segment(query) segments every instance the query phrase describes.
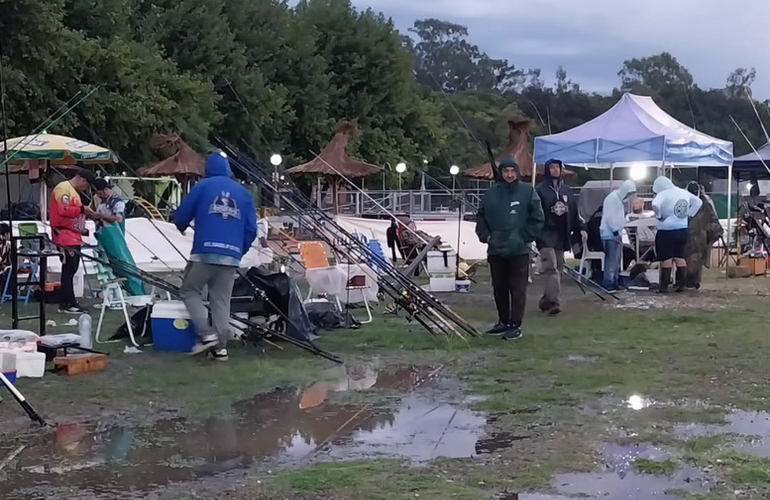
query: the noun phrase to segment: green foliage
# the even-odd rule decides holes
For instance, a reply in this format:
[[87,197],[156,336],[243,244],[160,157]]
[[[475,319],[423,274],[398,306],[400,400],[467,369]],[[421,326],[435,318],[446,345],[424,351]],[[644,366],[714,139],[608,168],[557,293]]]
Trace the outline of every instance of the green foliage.
[[[70,134],[111,147],[130,164],[141,165],[154,158],[148,143],[153,133],[179,132],[194,148],[206,153],[213,132],[238,145],[248,144],[264,160],[274,151],[281,151],[290,165],[309,160],[327,143],[339,122],[355,120],[363,133],[349,144],[352,155],[381,166],[405,161],[409,166],[403,184],[417,187],[425,159],[431,176],[443,178],[452,163],[465,168],[486,162],[485,141],[498,151],[507,144],[507,119],[529,116],[538,124],[532,135],[558,132],[577,126],[607,110],[625,90],[655,97],[657,103],[679,120],[712,135],[734,141],[738,155],[751,150],[728,118],[732,115],[755,144],[765,139],[749,101],[755,70],[740,67],[727,77],[725,89],[705,90],[698,87],[690,73],[669,53],[627,60],[619,73],[619,87],[609,96],[585,92],[559,67],[554,87],[544,86],[538,69],[521,69],[504,59],[495,59],[470,42],[467,27],[436,19],[417,20],[407,36],[396,30],[391,20],[376,11],[355,9],[350,0],[304,0],[294,3],[275,0],[0,0],[0,17],[10,135],[27,134],[80,90],[100,89],[51,132]],[[391,188],[396,185],[397,176],[390,172],[385,179]],[[382,179],[373,179],[370,185],[382,185]],[[581,181],[592,175],[580,172]]]

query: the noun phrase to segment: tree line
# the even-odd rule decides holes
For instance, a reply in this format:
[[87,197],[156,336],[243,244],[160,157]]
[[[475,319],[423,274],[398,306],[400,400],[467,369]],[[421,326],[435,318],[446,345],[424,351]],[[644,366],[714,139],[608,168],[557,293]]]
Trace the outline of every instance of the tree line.
[[[339,122],[355,120],[362,132],[348,147],[352,155],[381,166],[406,161],[410,167],[403,179],[417,183],[415,172],[426,167],[432,175],[445,177],[449,165],[474,166],[486,160],[480,141],[500,148],[506,141],[507,119],[528,116],[537,123],[535,134],[563,131],[597,116],[613,105],[624,90],[649,95],[675,118],[706,133],[734,141],[738,154],[750,150],[728,117],[733,116],[755,144],[764,143],[764,134],[749,101],[754,70],[742,67],[727,77],[724,89],[701,89],[687,70],[669,53],[625,61],[619,72],[619,85],[609,96],[585,91],[560,68],[552,85],[544,84],[540,70],[519,68],[507,60],[493,58],[471,43],[466,27],[435,19],[417,20],[407,34],[400,32],[383,13],[353,8],[349,0],[302,0],[292,7],[282,0],[0,0],[0,26],[9,136],[28,134],[81,89],[99,89],[50,130],[110,147],[130,166],[140,167],[157,158],[149,146],[152,134],[176,132],[201,153],[209,151],[212,133],[258,154],[263,161],[278,150],[293,165],[308,160],[326,144]],[[769,119],[767,103],[756,103],[763,121]],[[395,174],[386,179],[395,184]]]

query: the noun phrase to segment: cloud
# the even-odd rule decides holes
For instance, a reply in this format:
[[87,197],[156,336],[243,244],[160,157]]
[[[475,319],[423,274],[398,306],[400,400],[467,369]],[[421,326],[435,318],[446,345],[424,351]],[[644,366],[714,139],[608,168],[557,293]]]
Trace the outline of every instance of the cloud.
[[471,41],[493,57],[506,58],[518,67],[542,69],[545,77],[551,79],[559,65],[564,67],[570,77],[588,90],[608,91],[619,84],[618,72],[626,59],[646,56],[666,51],[671,52],[693,75],[697,83],[704,88],[723,87],[729,73],[738,67],[756,67],[758,76],[753,88],[757,97],[770,98],[770,59],[764,55],[769,40],[766,23],[770,15],[770,0],[742,0],[734,3],[721,0],[647,0],[643,1],[591,0],[352,0],[358,8],[371,8],[392,17],[400,30],[406,31],[416,19],[433,17],[469,26]]

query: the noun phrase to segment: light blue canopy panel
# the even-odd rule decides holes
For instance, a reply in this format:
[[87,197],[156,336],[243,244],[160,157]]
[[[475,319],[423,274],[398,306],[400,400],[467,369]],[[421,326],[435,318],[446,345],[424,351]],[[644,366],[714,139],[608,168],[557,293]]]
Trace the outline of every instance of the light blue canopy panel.
[[733,163],[733,143],[704,134],[677,121],[657,106],[651,98],[626,93],[615,106],[595,119],[562,133],[535,138],[534,153],[536,163],[545,163],[548,159],[557,158],[570,165],[583,165],[595,168],[608,168],[633,163],[644,163],[652,165],[666,164],[700,166],[727,167]]

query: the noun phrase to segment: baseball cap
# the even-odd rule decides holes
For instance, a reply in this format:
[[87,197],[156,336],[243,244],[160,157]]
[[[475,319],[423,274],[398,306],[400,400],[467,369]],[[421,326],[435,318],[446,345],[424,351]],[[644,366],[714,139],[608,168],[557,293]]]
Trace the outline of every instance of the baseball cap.
[[99,177],[101,178],[96,178],[94,182],[92,183],[91,183],[93,188],[97,191],[100,191],[104,189],[111,188],[114,186],[106,179],[104,178]]
[[76,175],[86,180],[89,184],[93,186],[97,178],[93,171],[86,169],[79,169]]

